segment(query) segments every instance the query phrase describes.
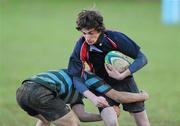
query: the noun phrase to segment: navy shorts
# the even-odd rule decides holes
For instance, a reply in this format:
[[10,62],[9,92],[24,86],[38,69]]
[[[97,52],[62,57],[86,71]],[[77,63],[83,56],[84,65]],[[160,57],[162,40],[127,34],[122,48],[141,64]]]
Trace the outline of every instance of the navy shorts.
[[54,121],[70,112],[70,110],[69,106],[66,105],[65,102],[58,97],[56,93],[41,85],[30,81],[26,81],[17,89],[16,96],[17,101],[21,108],[25,111],[31,116],[34,116],[40,114],[46,119],[49,121]]
[[[133,77],[127,77],[126,79],[119,81],[112,79],[114,80],[110,79],[105,81],[115,90],[119,91],[123,91],[135,93],[139,93],[139,91],[135,81]],[[144,102],[137,102],[133,103],[128,103],[124,104],[124,103],[122,104],[123,108],[123,110],[133,113],[144,111],[145,107],[144,109]],[[116,105],[117,106],[121,105],[120,104],[104,95],[103,95],[106,99],[108,102],[110,106]],[[96,92],[94,93],[99,96],[103,94],[101,94]],[[99,111],[102,111],[103,108],[99,108]]]

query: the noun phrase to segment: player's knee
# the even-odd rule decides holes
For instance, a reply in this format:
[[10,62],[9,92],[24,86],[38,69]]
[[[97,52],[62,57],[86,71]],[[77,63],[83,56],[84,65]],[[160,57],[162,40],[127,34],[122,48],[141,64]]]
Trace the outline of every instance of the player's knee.
[[117,126],[117,119],[112,119],[108,121],[108,126]]
[[114,111],[113,107],[108,107],[104,109],[103,110],[101,113],[101,117],[102,117],[104,122],[105,122],[106,125],[111,126],[116,126],[117,124],[117,116],[115,110]]
[[[117,113],[120,113],[119,110],[120,112],[120,108],[118,106],[114,106],[112,107],[108,107],[103,109],[101,113],[101,114],[106,115],[114,115],[112,116],[117,115]],[[116,111],[117,111],[117,112],[116,113]]]

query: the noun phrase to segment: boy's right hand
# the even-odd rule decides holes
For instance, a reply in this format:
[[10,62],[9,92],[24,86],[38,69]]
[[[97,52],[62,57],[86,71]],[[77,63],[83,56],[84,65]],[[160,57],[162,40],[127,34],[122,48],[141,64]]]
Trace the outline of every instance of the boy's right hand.
[[105,98],[101,96],[96,96],[98,97],[95,97],[92,101],[96,106],[97,107],[108,107],[109,105]]

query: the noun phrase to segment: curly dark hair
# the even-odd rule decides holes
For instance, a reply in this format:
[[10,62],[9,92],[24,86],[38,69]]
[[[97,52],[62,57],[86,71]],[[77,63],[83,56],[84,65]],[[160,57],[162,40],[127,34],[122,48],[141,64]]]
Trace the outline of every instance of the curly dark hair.
[[77,27],[75,28],[79,31],[83,29],[83,28],[88,29],[96,28],[94,29],[96,30],[98,30],[96,31],[101,32],[105,30],[105,27],[103,22],[103,18],[101,14],[97,11],[93,10],[84,10],[82,11],[78,14],[78,16],[76,21]]

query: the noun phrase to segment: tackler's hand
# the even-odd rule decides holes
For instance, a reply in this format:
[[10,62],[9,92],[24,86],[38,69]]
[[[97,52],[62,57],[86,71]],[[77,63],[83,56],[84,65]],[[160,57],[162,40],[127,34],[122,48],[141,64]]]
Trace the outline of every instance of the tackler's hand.
[[97,106],[95,107],[104,107],[102,108],[107,107],[109,106],[109,105],[105,98],[101,96],[97,96],[97,97],[93,99],[93,103]]

